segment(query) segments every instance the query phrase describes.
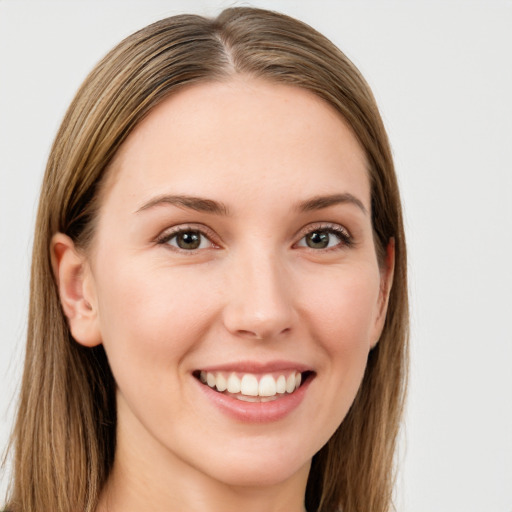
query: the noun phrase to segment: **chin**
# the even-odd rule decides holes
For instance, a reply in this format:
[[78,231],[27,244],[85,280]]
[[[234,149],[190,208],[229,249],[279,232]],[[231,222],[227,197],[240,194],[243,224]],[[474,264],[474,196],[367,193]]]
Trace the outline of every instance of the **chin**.
[[301,465],[281,463],[275,464],[272,462],[264,462],[253,464],[245,463],[243,468],[238,465],[234,467],[226,465],[216,471],[216,479],[232,487],[251,487],[255,488],[262,487],[270,487],[279,485],[295,476],[299,473],[304,472],[307,476],[312,461],[309,459]]
[[[227,485],[235,487],[266,487],[281,484],[303,472],[306,480],[314,451],[304,446],[297,447],[293,446],[287,446],[283,441],[276,446],[271,443],[260,443],[252,438],[250,449],[245,449],[241,446],[227,446],[221,455],[209,454],[210,460],[206,464],[202,461],[202,471]],[[308,452],[312,452],[311,457]]]

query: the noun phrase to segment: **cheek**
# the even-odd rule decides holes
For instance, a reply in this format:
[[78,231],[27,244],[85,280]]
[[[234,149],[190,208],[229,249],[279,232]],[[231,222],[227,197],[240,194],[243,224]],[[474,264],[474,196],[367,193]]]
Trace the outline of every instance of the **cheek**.
[[148,382],[158,387],[161,383],[158,369],[165,370],[160,375],[171,375],[170,369],[175,369],[184,356],[195,348],[214,302],[200,290],[206,286],[195,273],[141,264],[136,261],[129,264],[119,264],[114,267],[106,266],[98,269],[100,287],[98,287],[98,303],[100,319],[100,328],[104,346],[116,379],[140,376],[142,382]]
[[377,317],[380,280],[378,269],[363,267],[347,269],[326,277],[315,286],[308,287],[310,291],[305,308],[309,310],[315,326],[321,334],[324,342],[333,350],[348,350],[355,349],[361,346],[368,348],[368,344],[373,342],[371,335]]
[[343,421],[355,398],[363,378],[367,363],[368,354],[372,343],[372,326],[376,318],[380,282],[378,268],[360,265],[336,270],[329,276],[315,276],[316,287],[309,286],[310,292],[303,304],[303,317],[307,315],[307,324],[311,330],[310,333],[322,355],[315,384],[321,391],[322,400],[315,401],[311,406],[313,411],[311,417],[317,418],[320,434],[319,438],[323,444],[328,440]]
[[374,340],[372,338],[377,315],[380,280],[378,271],[372,267],[364,266],[360,268],[353,267],[337,274],[324,282],[322,287],[309,296],[311,327],[315,329],[314,336],[325,355],[327,374],[334,383],[334,388],[330,385],[331,389],[345,389],[345,395],[342,400],[341,410],[349,405],[356,393],[365,370],[368,354]]

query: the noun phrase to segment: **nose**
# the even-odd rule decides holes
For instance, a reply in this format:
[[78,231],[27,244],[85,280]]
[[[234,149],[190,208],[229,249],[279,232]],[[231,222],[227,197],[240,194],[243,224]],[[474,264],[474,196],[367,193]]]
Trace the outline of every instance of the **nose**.
[[270,254],[264,254],[260,251],[249,255],[240,256],[231,268],[226,302],[223,313],[223,322],[228,331],[238,337],[259,340],[276,338],[290,332],[294,326],[297,316],[292,300],[293,294],[292,284],[284,267],[277,256]]

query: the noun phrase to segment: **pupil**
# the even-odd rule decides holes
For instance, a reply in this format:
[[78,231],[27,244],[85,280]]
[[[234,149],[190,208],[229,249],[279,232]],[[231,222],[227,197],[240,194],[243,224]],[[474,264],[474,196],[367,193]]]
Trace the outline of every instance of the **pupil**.
[[188,231],[190,232],[185,232],[178,235],[177,240],[177,244],[180,248],[185,249],[197,249],[200,245],[201,241],[200,237],[200,233],[193,231]]
[[326,248],[329,243],[329,234],[324,231],[315,231],[307,236],[307,245],[311,248]]

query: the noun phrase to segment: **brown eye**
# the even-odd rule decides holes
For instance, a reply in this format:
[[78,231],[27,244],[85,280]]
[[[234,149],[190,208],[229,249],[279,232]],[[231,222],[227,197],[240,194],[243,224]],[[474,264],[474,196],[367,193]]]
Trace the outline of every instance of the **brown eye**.
[[182,250],[189,251],[206,248],[212,245],[210,241],[204,234],[199,231],[193,230],[188,230],[184,231],[181,231],[170,236],[166,241],[167,244],[178,248]]
[[200,233],[191,231],[192,232],[187,232],[181,233],[176,236],[176,241],[178,246],[182,249],[190,250],[193,249],[197,249],[200,245],[201,241],[201,237]]
[[323,249],[328,247],[330,240],[333,235],[326,231],[322,231],[318,230],[312,232],[305,236],[305,241],[307,246],[314,249]]
[[298,247],[305,247],[316,250],[342,248],[352,246],[352,239],[349,233],[341,226],[329,226],[327,227],[321,227],[311,230],[302,237],[297,244]]

